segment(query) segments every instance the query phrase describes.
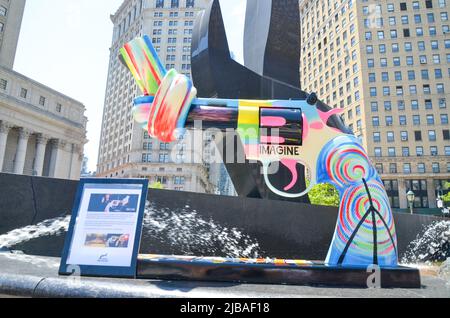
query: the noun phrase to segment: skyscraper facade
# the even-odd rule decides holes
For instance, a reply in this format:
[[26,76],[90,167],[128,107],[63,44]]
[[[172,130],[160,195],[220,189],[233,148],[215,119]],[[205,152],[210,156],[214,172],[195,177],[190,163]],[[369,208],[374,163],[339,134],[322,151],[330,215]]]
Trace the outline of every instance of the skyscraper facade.
[[450,179],[450,136],[449,113],[450,89],[450,0],[393,1],[355,0],[336,1],[326,0],[300,0],[302,45],[301,52],[301,84],[304,90],[317,92],[321,99],[331,106],[342,109],[345,122],[349,125],[368,151],[383,179],[393,208],[408,208],[407,192],[411,190],[415,193],[415,208],[435,208],[437,196],[448,190],[444,186]]
[[[123,45],[137,36],[148,35],[167,69],[175,68],[180,73],[191,76],[190,58],[191,54],[191,41],[195,19],[200,10],[206,7],[208,0],[125,0],[116,13],[111,17],[114,27],[106,92],[98,162],[97,176],[112,178],[140,177],[149,179],[151,184],[159,183],[168,189],[198,192],[209,192],[213,191],[209,177],[209,166],[202,163],[202,156],[195,155],[189,140],[180,139],[177,143],[169,144],[150,138],[143,128],[136,124],[132,117],[133,100],[141,93],[130,73],[119,61],[119,50]],[[199,157],[195,160],[191,160],[195,156]]]
[[20,30],[25,7],[26,0],[0,0],[0,65],[4,66],[9,69],[13,68]]

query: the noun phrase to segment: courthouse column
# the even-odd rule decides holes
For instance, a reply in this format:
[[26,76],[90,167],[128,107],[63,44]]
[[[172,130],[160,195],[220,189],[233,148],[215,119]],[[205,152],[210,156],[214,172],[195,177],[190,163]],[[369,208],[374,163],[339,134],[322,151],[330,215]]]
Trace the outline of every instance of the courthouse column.
[[71,161],[71,165],[69,174],[69,178],[74,180],[79,179],[81,171],[81,162],[80,157],[83,153],[81,148],[78,144],[73,144],[72,147]]
[[34,165],[33,169],[36,175],[38,176],[42,176],[45,157],[45,153],[48,141],[48,137],[45,136],[41,134],[38,134],[36,140],[36,145],[37,143],[36,149],[36,153]]
[[13,170],[15,174],[23,174],[24,170],[26,156],[29,137],[30,137],[30,132],[20,127],[19,132],[19,138],[16,153],[14,164],[14,170]]
[[60,170],[60,166],[68,163],[66,162],[62,162],[63,158],[63,152],[66,145],[66,142],[61,140],[55,139],[51,141],[52,145],[51,159],[50,164],[50,171],[49,176],[53,178],[63,178],[66,176],[61,175]]
[[0,122],[0,172],[2,172],[2,171],[6,149],[8,135],[11,128],[11,126],[3,122]]

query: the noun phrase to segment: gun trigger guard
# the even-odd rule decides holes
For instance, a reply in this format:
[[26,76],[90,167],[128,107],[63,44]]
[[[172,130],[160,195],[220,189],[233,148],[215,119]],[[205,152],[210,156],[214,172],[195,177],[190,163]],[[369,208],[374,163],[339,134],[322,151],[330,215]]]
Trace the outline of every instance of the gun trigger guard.
[[[290,198],[299,198],[304,196],[308,194],[314,186],[315,185],[312,181],[310,186],[304,191],[300,193],[296,194],[292,194],[278,190],[277,188],[273,186],[269,179],[269,170],[270,162],[264,162],[263,165],[263,172],[266,185],[267,185],[272,192],[280,196]],[[283,161],[281,162],[285,165],[286,165]],[[289,188],[290,184],[288,187],[285,188]],[[295,163],[297,163],[296,160]]]

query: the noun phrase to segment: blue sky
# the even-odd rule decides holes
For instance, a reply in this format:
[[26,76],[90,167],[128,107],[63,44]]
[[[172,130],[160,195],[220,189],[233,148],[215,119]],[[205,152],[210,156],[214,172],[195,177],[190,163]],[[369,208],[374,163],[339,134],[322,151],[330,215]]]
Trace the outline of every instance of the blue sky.
[[[119,7],[123,0],[27,0],[14,68],[17,71],[81,102],[86,106],[88,120],[88,136],[89,142],[85,147],[85,154],[89,159],[89,169],[93,171],[96,169],[99,142],[109,58],[109,50],[111,43],[113,26],[110,17]],[[235,54],[238,60],[242,58],[242,46],[243,36],[240,30],[243,26],[243,17],[245,13],[245,0],[221,0],[226,25],[229,29],[228,36],[231,43],[230,48]]]
[[104,99],[109,58],[109,49],[111,42],[113,25],[110,19],[110,14],[114,13],[123,0],[28,0],[25,11],[14,68],[17,71],[67,95],[82,102],[87,108],[86,114],[89,119],[88,128],[88,138],[90,142],[85,146],[85,154],[90,158],[89,165],[90,170],[95,170],[96,166]]

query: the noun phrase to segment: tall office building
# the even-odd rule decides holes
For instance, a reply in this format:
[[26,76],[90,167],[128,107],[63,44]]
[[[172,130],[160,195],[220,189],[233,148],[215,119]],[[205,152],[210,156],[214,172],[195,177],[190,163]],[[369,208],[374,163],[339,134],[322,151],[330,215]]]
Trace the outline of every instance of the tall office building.
[[87,119],[84,115],[85,109],[83,104],[69,97],[12,70],[14,62],[25,4],[25,0],[0,0],[0,172],[70,179],[79,179],[83,155],[83,149],[86,142],[86,127]]
[[13,67],[21,26],[26,0],[0,0],[0,65],[7,67],[7,68],[12,69]]
[[361,139],[382,177],[394,208],[408,208],[407,192],[412,189],[416,198],[415,206],[419,208],[436,207],[436,196],[443,188],[445,182],[450,180],[450,128],[449,124],[450,80],[450,4],[448,0],[393,1],[355,0],[336,1],[328,0],[305,0],[300,2],[302,43],[301,60],[301,84],[304,90],[317,92],[322,99],[331,106],[341,108],[345,111],[343,115],[345,121]]
[[[212,188],[209,179],[209,167],[201,163],[201,155],[193,153],[190,140],[181,139],[178,143],[166,144],[150,138],[142,128],[134,122],[131,112],[134,98],[142,94],[136,85],[129,71],[119,61],[119,49],[126,43],[136,37],[146,34],[150,36],[155,47],[167,69],[176,68],[180,73],[190,76],[191,41],[194,23],[197,15],[208,4],[209,0],[125,0],[116,13],[111,17],[114,27],[106,92],[98,162],[97,176],[110,178],[119,177],[123,178],[132,177],[148,178],[151,184],[159,181],[166,189],[182,190],[196,192],[211,192]],[[191,163],[193,155],[197,156],[196,163]]]

